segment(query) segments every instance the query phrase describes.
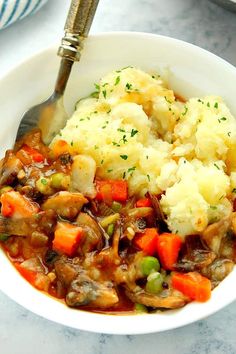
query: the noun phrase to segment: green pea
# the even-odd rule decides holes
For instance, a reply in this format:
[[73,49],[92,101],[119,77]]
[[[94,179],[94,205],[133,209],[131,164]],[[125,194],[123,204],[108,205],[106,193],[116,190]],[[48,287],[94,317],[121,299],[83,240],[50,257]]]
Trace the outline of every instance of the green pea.
[[140,265],[141,265],[141,271],[144,276],[148,276],[153,272],[158,272],[160,269],[160,264],[157,258],[150,256],[148,256],[143,258]]
[[148,312],[146,306],[142,304],[136,303],[135,306],[135,311],[139,313],[147,313]]
[[107,228],[107,233],[111,238],[112,234],[113,236],[114,230],[115,225],[113,224],[109,224]]
[[163,276],[158,272],[153,272],[155,273],[152,273],[148,276],[146,286],[146,291],[153,294],[157,294],[161,292],[163,289],[162,284],[164,280]]
[[7,234],[0,234],[0,241],[4,241],[3,242],[7,240],[9,237],[9,235]]
[[119,212],[122,207],[122,204],[118,202],[114,201],[113,202],[111,207],[113,211],[118,212]]
[[45,195],[49,195],[53,193],[53,191],[50,185],[50,179],[45,177],[41,177],[43,178],[39,178],[36,182],[36,187],[39,192]]

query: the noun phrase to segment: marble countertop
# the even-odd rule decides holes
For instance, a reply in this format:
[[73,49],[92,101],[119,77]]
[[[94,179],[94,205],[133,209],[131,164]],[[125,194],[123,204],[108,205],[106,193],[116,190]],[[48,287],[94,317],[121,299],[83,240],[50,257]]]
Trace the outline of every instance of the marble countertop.
[[[114,354],[119,353],[140,354],[146,352],[150,354],[154,353],[177,354],[232,354],[236,353],[236,338],[235,334],[236,322],[236,306],[235,302],[211,317],[186,327],[163,333],[137,336],[119,336],[96,334],[74,330],[48,321],[37,316],[24,309],[0,292],[0,353],[5,354],[71,354],[75,353],[92,354]],[[206,0],[101,0],[92,29],[93,33],[102,31],[121,30],[142,31],[156,33],[175,37],[196,44],[213,52],[236,65],[236,15],[229,12]],[[16,63],[50,45],[58,43],[63,31],[65,16],[69,4],[69,0],[49,0],[47,4],[36,14],[0,32],[0,76],[12,68]]]

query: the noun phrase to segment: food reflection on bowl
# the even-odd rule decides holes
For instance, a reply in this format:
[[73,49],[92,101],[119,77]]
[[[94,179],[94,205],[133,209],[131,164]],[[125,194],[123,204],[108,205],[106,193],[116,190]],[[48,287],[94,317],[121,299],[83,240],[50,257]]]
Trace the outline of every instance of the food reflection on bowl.
[[[32,214],[39,203],[44,215],[40,210],[37,220],[41,228],[29,232],[31,243],[44,242],[49,235],[42,228],[48,225],[40,220],[53,209],[63,219],[55,225],[55,237],[49,252],[56,252],[56,269],[51,269],[50,275],[52,282],[67,270],[81,275],[76,284],[69,283],[66,298],[69,307],[81,305],[77,290],[84,288],[84,283],[92,285],[90,302],[101,311],[118,303],[120,283],[131,303],[123,309],[133,309],[132,304],[136,304],[136,310],[153,307],[174,308],[182,306],[191,299],[204,301],[209,298],[211,283],[215,287],[233,268],[231,247],[228,243],[219,248],[214,232],[224,224],[224,236],[229,229],[233,231],[232,216],[233,182],[229,176],[233,169],[233,162],[226,152],[231,151],[234,135],[229,134],[236,123],[220,97],[221,95],[234,113],[233,88],[232,77],[236,75],[233,67],[211,54],[188,44],[160,36],[124,33],[97,36],[89,39],[80,65],[75,68],[68,89],[66,103],[70,111],[77,100],[90,94],[92,85],[109,71],[115,70],[99,82],[99,90],[91,97],[77,102],[75,114],[50,146],[57,159],[66,154],[73,157],[68,159],[70,174],[63,163],[54,162],[52,173],[39,166],[40,174],[34,174],[36,191],[41,193],[41,200],[27,194],[30,188],[25,181],[29,177],[27,167],[25,176],[18,171],[16,179],[23,178],[15,191],[5,192],[2,196],[2,204],[7,220],[2,226],[11,228],[14,218],[11,198],[16,205],[17,201],[31,202]],[[103,323],[103,331],[110,333],[140,333],[165,330],[188,323],[212,313],[234,299],[230,286],[235,275],[235,270],[213,291],[211,300],[203,304],[192,303],[179,310],[142,316],[142,324],[137,324],[133,315],[113,316],[72,310],[30,287],[12,268],[2,252],[1,259],[7,272],[2,275],[2,289],[17,301],[33,311],[53,320],[78,328],[99,332],[99,321]],[[4,128],[8,129],[20,112],[38,100],[38,93],[43,98],[52,69],[56,70],[55,62],[44,53],[31,61],[32,81],[39,63],[43,60],[49,61],[34,92],[28,88],[27,94],[20,93],[19,104],[12,110]],[[40,165],[41,161],[26,161],[29,156],[52,158],[51,153],[37,141],[37,133],[20,144],[14,154],[25,165]],[[94,225],[102,227],[97,234],[105,231],[102,246],[100,240],[88,249],[80,248],[77,258],[84,257],[84,252],[99,250],[95,255],[83,258],[84,263],[67,261],[80,247],[81,229]],[[22,248],[28,255],[18,260],[17,267],[23,274],[26,269],[35,271],[36,266],[32,251],[21,237]],[[203,288],[208,290],[198,297],[182,288],[183,269],[186,276],[191,276],[190,282],[205,282]],[[203,259],[204,267],[190,255],[177,259],[179,249],[185,239],[185,244],[196,249]],[[158,239],[169,243],[170,237],[178,249],[170,263],[165,258],[167,252],[162,252]],[[160,78],[152,73],[161,73],[172,89],[181,96],[186,98],[186,102],[176,99]],[[144,227],[135,229],[139,217],[126,218],[124,208],[128,213],[149,212],[141,217]],[[6,273],[23,289],[17,296],[13,291],[11,283],[5,281]],[[216,69],[231,77],[223,87],[220,80],[215,77]],[[220,277],[206,267],[212,264],[224,268],[226,272]],[[120,56],[118,49],[121,43],[129,44],[130,49],[125,58]],[[19,83],[28,63],[11,74]],[[199,252],[199,244],[209,222],[214,230],[205,231],[203,252]],[[65,235],[74,235],[75,245],[61,242]],[[147,237],[155,243],[154,248],[145,248],[142,240]],[[117,247],[122,227],[123,245],[117,254]],[[155,210],[162,223],[157,231],[154,214]],[[170,163],[177,169],[167,176],[166,168]],[[210,194],[209,176],[215,180],[215,187]],[[35,307],[30,296],[41,301],[40,309]],[[176,297],[171,306],[165,302],[169,295]],[[67,208],[60,208],[60,198],[67,200]],[[8,76],[0,83],[6,87],[11,83]],[[103,303],[109,289],[111,302]],[[147,60],[140,48],[141,44],[149,55]],[[151,75],[127,66],[140,67]],[[87,200],[95,198],[96,202],[87,206]],[[161,210],[165,211],[165,221],[160,219]],[[95,66],[95,53],[99,53],[96,58],[101,65]],[[51,215],[51,228],[55,221],[55,215]],[[213,117],[215,121],[214,130],[210,128]],[[193,63],[186,60],[190,55],[194,58]],[[108,214],[97,211],[101,206]],[[114,51],[110,51],[110,40],[114,46]],[[44,284],[45,277],[41,276],[40,285]],[[10,239],[5,242],[5,248],[9,247]],[[118,264],[122,255],[123,268]],[[200,234],[195,237],[185,237],[191,234]],[[96,167],[96,185],[93,183]],[[64,283],[69,279],[64,277],[60,282]],[[219,294],[223,294],[223,300],[219,301]],[[196,217],[191,218],[190,208]],[[123,281],[126,274],[130,281]],[[114,187],[114,180],[120,183]],[[202,98],[187,100],[197,96]],[[228,253],[223,255],[226,246]],[[78,202],[78,190],[81,194]],[[22,188],[26,193],[23,197]],[[78,214],[83,206],[83,212]],[[102,262],[106,270],[101,267]]]

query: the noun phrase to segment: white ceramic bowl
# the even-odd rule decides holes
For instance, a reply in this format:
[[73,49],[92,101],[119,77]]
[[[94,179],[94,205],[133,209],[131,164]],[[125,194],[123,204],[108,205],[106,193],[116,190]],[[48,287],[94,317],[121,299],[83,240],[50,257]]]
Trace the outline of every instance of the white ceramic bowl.
[[[222,96],[232,111],[236,115],[235,85],[236,81],[236,68],[218,57],[196,46],[170,38],[145,33],[108,33],[89,37],[85,44],[81,62],[74,66],[72,74],[65,97],[65,104],[69,111],[73,111],[74,104],[79,97],[87,96],[93,89],[93,83],[110,70],[132,65],[139,67],[145,70],[154,70],[161,67],[168,67],[170,72],[170,86],[178,93],[186,98],[197,95],[216,94]],[[206,303],[192,303],[179,310],[153,314],[116,316],[91,313],[68,308],[58,301],[34,289],[18,274],[6,257],[3,252],[0,252],[0,289],[14,300],[26,308],[43,317],[68,326],[89,331],[116,334],[137,334],[164,331],[182,326],[203,318],[219,310],[236,299],[235,285],[236,281],[236,269],[213,291],[211,300]],[[56,48],[50,48],[18,65],[13,71],[0,80],[0,108],[1,122],[0,141],[1,147],[0,154],[4,155],[4,150],[12,146],[21,115],[28,107],[39,102],[48,96],[52,90],[60,60],[56,56]]]

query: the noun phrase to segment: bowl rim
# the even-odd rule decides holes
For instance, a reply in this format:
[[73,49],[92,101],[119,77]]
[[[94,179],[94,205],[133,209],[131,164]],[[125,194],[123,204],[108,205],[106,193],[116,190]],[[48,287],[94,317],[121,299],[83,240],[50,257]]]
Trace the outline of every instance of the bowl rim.
[[[69,309],[73,317],[73,312],[78,313],[78,317],[81,317],[82,321],[71,321],[71,316],[61,316],[57,317],[54,312],[48,312],[41,306],[37,307],[35,304],[29,303],[23,298],[18,299],[17,292],[12,292],[4,288],[0,281],[0,290],[20,305],[34,313],[42,317],[57,323],[73,328],[92,332],[123,335],[132,334],[143,334],[160,332],[177,328],[182,327],[209,316],[228,305],[236,299],[236,294],[229,294],[222,304],[217,302],[217,296],[215,296],[211,307],[203,306],[208,303],[203,304],[191,303],[196,309],[205,307],[205,311],[199,313],[195,310],[193,316],[185,317],[184,320],[177,318],[177,321],[169,321],[160,328],[156,328],[153,324],[149,325],[147,320],[144,326],[132,327],[137,318],[135,314],[129,315],[110,315],[88,312],[79,310]],[[135,38],[147,37],[152,38],[156,38],[177,44],[177,45],[186,47],[222,64],[236,75],[236,68],[231,64],[214,54],[202,48],[187,42],[169,37],[150,33],[140,32],[118,31],[116,32],[107,32],[92,34],[88,37],[92,40],[96,40],[100,38],[117,37],[121,36]],[[8,75],[14,75],[15,71],[19,70],[21,66],[26,64],[41,56],[43,56],[51,51],[55,51],[56,47],[54,44],[31,55],[18,63],[15,67],[10,69],[2,76],[0,76],[0,81],[7,79]],[[41,293],[28,284],[30,293],[30,288],[32,288],[31,294],[37,292],[36,297],[40,300],[43,295],[49,299],[50,297]],[[144,315],[139,319],[143,320],[151,316],[156,316],[151,314]],[[56,309],[63,304],[56,302],[52,307]],[[123,318],[126,318],[126,325],[123,324]],[[174,311],[169,311],[169,317]]]

